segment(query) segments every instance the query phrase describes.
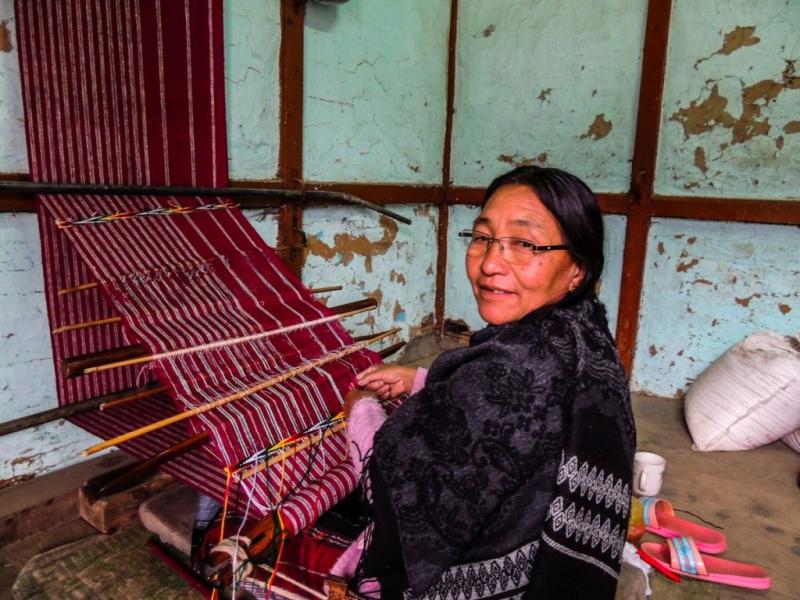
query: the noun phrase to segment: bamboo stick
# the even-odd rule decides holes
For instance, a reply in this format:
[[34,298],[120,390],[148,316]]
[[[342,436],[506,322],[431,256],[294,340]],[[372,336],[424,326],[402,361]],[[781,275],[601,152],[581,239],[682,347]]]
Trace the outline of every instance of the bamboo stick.
[[263,339],[277,335],[289,333],[297,330],[332,321],[342,319],[374,309],[374,305],[367,307],[296,324],[260,333],[209,343],[162,353],[131,358],[99,365],[84,369],[83,373],[88,374],[118,368],[151,362],[157,360],[213,349],[225,347],[236,344]]
[[189,418],[209,411],[276,385],[288,379],[349,355],[400,331],[401,329],[397,328],[367,341],[353,344],[319,359],[313,360],[296,368],[285,372],[251,387],[214,401],[193,408],[105,441],[84,450],[81,454],[85,456],[89,456],[105,449],[125,442]]
[[121,317],[110,317],[107,318],[61,326],[51,331],[52,334],[59,334],[95,326],[99,326],[108,324],[112,324],[121,322]]
[[80,284],[73,287],[59,289],[58,294],[59,296],[92,289],[98,287],[99,283],[95,282],[88,283]]
[[[133,345],[69,357],[62,360],[61,365],[62,374],[66,378],[71,378],[88,373],[88,369],[111,363],[148,356],[148,350],[142,345]],[[366,298],[361,300],[343,304],[329,308],[337,315],[365,308],[377,308],[377,301],[372,298]]]

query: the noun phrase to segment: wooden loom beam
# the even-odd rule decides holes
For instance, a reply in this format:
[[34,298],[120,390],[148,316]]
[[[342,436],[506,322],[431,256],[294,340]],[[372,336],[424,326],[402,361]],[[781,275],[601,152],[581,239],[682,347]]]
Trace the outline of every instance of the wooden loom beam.
[[[134,464],[127,470],[112,480],[106,483],[97,491],[101,495],[111,494],[122,489],[125,484],[153,470],[172,459],[201,446],[207,442],[210,434],[206,431],[185,439],[149,458]],[[377,353],[384,359],[392,355],[405,345],[406,341],[400,341],[381,350]],[[295,453],[311,445],[307,444],[301,448],[299,444],[288,449],[287,453],[291,450]],[[284,458],[290,456],[287,454]]]
[[397,328],[384,334],[363,342],[353,344],[323,357],[308,362],[294,369],[286,371],[253,386],[230,395],[198,406],[115,437],[86,449],[81,454],[86,457],[110,447],[115,446],[189,418],[204,413],[279,384],[291,378],[363,349],[369,345],[396,333],[401,329]]
[[[148,349],[142,343],[113,349],[105,350],[66,358],[61,361],[61,373],[66,378],[72,378],[86,373],[103,365],[142,358],[148,356]],[[372,298],[367,298],[357,301],[343,304],[330,308],[336,316],[361,310],[369,310],[377,308],[377,301]]]

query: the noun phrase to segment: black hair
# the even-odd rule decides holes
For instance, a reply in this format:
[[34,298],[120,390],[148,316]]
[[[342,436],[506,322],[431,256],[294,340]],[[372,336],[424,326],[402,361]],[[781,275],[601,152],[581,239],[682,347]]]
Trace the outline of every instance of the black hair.
[[566,296],[571,300],[581,299],[593,293],[601,275],[604,263],[604,254],[603,250],[604,230],[602,215],[595,196],[588,186],[579,178],[565,171],[555,168],[546,168],[531,165],[518,167],[494,179],[487,189],[481,206],[481,210],[490,198],[499,188],[509,185],[523,185],[534,191],[545,207],[554,216],[562,231],[571,256],[575,263],[583,269],[584,275],[578,287]]

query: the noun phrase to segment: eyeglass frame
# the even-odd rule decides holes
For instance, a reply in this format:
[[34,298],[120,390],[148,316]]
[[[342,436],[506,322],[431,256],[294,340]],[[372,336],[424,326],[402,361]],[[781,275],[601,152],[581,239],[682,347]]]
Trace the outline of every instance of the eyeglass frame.
[[[568,250],[571,248],[566,244],[558,244],[538,245],[527,239],[514,236],[506,236],[494,237],[476,230],[463,230],[456,235],[462,238],[473,238],[468,242],[467,251],[469,253],[469,246],[475,241],[474,238],[476,233],[488,240],[488,243],[484,252],[484,256],[488,253],[491,247],[494,242],[500,242],[501,255],[505,257],[504,248],[503,240],[514,240],[524,242],[530,245],[530,256],[533,257],[536,253],[557,250]],[[480,254],[476,254],[472,256],[480,256]]]

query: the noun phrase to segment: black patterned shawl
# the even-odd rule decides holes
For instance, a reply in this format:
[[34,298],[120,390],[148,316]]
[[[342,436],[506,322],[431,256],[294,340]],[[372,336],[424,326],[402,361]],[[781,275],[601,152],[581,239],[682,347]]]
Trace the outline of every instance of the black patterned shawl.
[[432,365],[423,390],[408,399],[377,432],[368,468],[370,482],[372,531],[359,567],[360,579],[377,578],[381,583],[383,598],[536,598],[613,598],[626,534],[635,436],[627,382],[608,328],[602,304],[593,296],[572,304],[538,309],[518,322],[486,328],[476,333],[467,347],[443,353]]

